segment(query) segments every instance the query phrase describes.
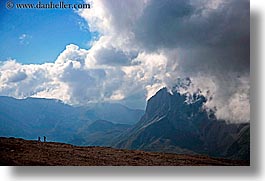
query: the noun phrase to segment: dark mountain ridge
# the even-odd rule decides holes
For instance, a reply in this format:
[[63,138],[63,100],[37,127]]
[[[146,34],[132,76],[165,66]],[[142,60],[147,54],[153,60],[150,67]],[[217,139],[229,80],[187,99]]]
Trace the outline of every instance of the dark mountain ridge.
[[[118,142],[114,146],[121,148],[163,152],[198,154],[204,154],[217,157],[224,157],[228,158],[249,160],[250,146],[249,148],[250,139],[249,137],[250,127],[249,123],[235,124],[228,123],[223,120],[217,120],[213,111],[206,111],[203,107],[204,103],[208,100],[198,92],[192,95],[182,95],[176,91],[169,93],[167,89],[163,88],[156,93],[153,97],[149,99],[147,105],[145,113],[141,119],[131,130],[126,132],[118,138]],[[187,96],[191,96],[192,101],[187,102]]]

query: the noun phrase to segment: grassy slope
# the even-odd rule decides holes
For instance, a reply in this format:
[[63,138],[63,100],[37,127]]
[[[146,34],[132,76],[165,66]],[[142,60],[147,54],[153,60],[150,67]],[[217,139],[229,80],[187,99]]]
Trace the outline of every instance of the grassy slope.
[[212,158],[205,156],[199,156],[171,154],[137,151],[116,149],[105,147],[82,147],[61,143],[50,142],[44,143],[40,143],[36,141],[31,141],[14,138],[2,138],[0,140],[0,165],[58,165],[71,166],[69,165],[78,166],[98,166],[102,165],[107,166],[120,166],[124,165],[139,166],[143,166],[147,165],[154,166],[154,165],[161,166],[165,165],[172,166],[183,166],[218,165],[249,165],[249,162],[239,161],[235,161],[223,159]]

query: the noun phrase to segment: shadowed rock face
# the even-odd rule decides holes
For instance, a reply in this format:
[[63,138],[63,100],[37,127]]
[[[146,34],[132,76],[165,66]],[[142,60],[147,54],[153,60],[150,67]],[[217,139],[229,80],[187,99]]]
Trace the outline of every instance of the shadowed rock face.
[[139,151],[115,149],[104,147],[80,147],[67,144],[52,142],[48,142],[44,143],[35,141],[27,141],[22,139],[8,138],[0,137],[0,165],[13,165],[18,166],[29,165],[33,166],[37,165],[64,166],[132,166],[191,166],[222,165],[226,166],[239,165],[249,165],[249,161],[239,161],[216,158],[212,158],[200,155],[183,155],[159,153]]
[[148,101],[145,114],[133,129],[120,137],[121,140],[115,146],[120,148],[135,149],[180,153],[203,154],[219,157],[223,157],[249,160],[249,124],[229,124],[222,120],[217,120],[213,112],[211,114],[203,109],[203,105],[207,100],[203,96],[198,93],[191,96],[191,101],[187,103],[186,95],[180,95],[177,91],[172,94],[169,93],[165,87],[159,91]]

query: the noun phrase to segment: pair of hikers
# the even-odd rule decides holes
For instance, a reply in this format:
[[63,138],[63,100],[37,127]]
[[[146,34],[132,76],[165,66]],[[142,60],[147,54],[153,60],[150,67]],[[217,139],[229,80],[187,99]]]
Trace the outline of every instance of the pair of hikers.
[[[39,136],[38,138],[38,142],[41,142],[41,138]],[[44,138],[44,142],[46,142],[46,136],[42,137]]]

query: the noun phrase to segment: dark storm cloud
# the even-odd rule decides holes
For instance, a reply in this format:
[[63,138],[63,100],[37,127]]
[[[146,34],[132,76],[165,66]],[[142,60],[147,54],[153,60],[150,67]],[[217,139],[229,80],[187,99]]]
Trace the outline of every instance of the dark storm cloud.
[[148,51],[154,51],[158,49],[163,49],[167,48],[171,49],[178,48],[183,49],[183,59],[180,60],[181,68],[185,71],[192,69],[192,71],[207,71],[210,67],[214,69],[224,70],[249,71],[250,28],[249,27],[250,18],[249,13],[249,0],[240,0],[224,1],[215,9],[203,6],[194,6],[193,1],[180,0],[178,1],[161,1],[153,0],[146,7],[142,15],[137,22],[134,31],[137,42],[140,42],[141,46]]

